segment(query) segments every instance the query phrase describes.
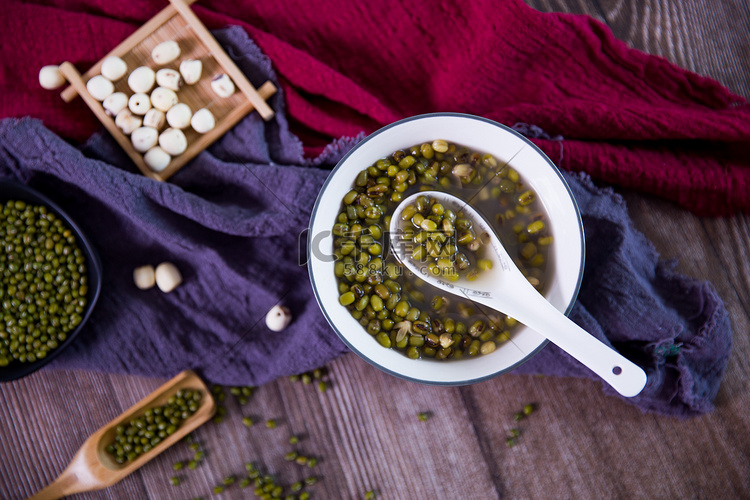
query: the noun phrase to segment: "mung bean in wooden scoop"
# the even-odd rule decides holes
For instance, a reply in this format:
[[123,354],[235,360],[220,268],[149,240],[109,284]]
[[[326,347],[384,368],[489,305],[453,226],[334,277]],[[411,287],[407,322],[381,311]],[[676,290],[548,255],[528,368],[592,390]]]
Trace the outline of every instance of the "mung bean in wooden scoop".
[[[182,372],[122,414],[98,430],[86,440],[68,466],[54,482],[35,495],[29,500],[46,500],[55,499],[75,493],[100,489],[113,485],[177,442],[212,417],[216,409],[215,403],[207,387],[196,374],[189,370]],[[196,399],[197,407],[173,430],[150,449],[120,463],[107,449],[115,440],[118,430],[134,420],[143,416],[150,410],[164,406],[180,391],[191,394],[199,393],[201,397]]]
[[[393,213],[390,225],[391,248],[395,256],[411,271],[430,284],[446,292],[463,297],[509,315],[554,343],[594,372],[625,397],[634,397],[641,392],[647,381],[645,371],[585,331],[559,311],[542,296],[519,270],[491,227],[473,207],[456,197],[445,192],[425,191],[413,195],[403,200]],[[403,212],[417,202],[420,196],[440,203],[444,210],[463,212],[472,223],[476,232],[487,235],[486,257],[493,262],[473,282],[460,275],[455,281],[433,273],[428,266],[422,265],[409,254],[412,242],[400,239]]]

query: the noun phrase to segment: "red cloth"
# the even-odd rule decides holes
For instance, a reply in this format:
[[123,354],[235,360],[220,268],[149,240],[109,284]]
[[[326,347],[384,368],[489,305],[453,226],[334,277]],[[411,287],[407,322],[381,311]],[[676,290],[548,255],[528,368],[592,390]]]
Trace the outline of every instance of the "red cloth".
[[[458,111],[480,115],[511,125],[519,121],[537,125],[551,135],[562,134],[564,141],[536,140],[554,162],[564,169],[586,171],[598,180],[662,196],[704,216],[750,212],[750,105],[715,82],[679,68],[662,59],[627,48],[603,25],[586,16],[538,13],[518,0],[475,0],[471,2],[387,0],[372,2],[290,0],[275,2],[204,0],[192,7],[210,29],[239,23],[271,59],[285,93],[292,126],[312,155],[334,138],[370,131],[402,117],[431,111]],[[54,0],[44,5],[7,1],[0,3],[0,83],[3,92],[0,117],[29,115],[41,118],[48,127],[69,139],[84,141],[99,125],[80,99],[65,105],[56,93],[40,89],[36,77],[41,66],[69,60],[83,72],[167,3],[163,1]]]

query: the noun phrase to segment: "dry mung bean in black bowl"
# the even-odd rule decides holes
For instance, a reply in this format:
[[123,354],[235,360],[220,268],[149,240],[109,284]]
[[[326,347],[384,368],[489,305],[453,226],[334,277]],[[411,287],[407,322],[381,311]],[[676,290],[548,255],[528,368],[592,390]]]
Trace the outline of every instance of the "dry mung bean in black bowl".
[[[490,155],[439,139],[396,151],[359,172],[350,191],[344,196],[333,232],[334,273],[336,277],[340,303],[381,346],[401,352],[412,359],[429,358],[440,360],[460,359],[491,353],[501,344],[510,340],[517,323],[513,318],[493,312],[486,314],[470,301],[442,293],[405,269],[388,251],[387,245],[391,214],[402,200],[419,191],[442,190],[466,200],[492,225],[509,254],[530,282],[542,293],[545,289],[545,281],[551,269],[549,258],[553,238],[544,207],[536,193],[514,169]],[[412,242],[419,258],[443,275],[463,273],[470,279],[492,262],[481,257],[484,235],[475,233],[472,222],[461,213],[454,213],[424,196],[402,212],[404,240]]]
[[24,185],[5,181],[0,181],[0,310],[3,322],[0,332],[0,381],[12,380],[29,374],[48,362],[73,340],[88,317],[98,296],[100,287],[100,264],[93,248],[70,218],[55,204],[39,193]]

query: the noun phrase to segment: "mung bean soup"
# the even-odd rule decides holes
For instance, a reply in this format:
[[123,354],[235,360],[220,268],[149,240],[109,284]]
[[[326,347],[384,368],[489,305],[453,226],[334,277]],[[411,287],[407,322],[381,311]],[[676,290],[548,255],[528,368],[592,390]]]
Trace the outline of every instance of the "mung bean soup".
[[[429,358],[439,360],[462,359],[490,353],[511,339],[517,323],[513,318],[479,307],[471,301],[443,293],[404,268],[388,250],[388,231],[392,214],[402,200],[419,191],[442,190],[468,202],[490,223],[517,266],[541,294],[545,289],[545,279],[551,271],[549,260],[553,238],[544,207],[536,193],[514,169],[491,155],[439,139],[396,151],[359,172],[350,191],[344,196],[333,232],[334,270],[338,286],[339,301],[374,339],[385,348],[395,349],[412,359]],[[481,255],[487,236],[475,233],[472,222],[462,212],[456,213],[422,195],[413,206],[402,210],[403,230],[401,237],[434,273],[456,279],[461,274],[470,280],[492,263]]]

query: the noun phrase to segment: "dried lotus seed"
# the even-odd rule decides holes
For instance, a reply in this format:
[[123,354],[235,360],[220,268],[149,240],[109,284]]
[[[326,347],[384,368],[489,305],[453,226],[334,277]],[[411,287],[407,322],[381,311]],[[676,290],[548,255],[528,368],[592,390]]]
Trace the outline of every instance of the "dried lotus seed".
[[151,54],[154,61],[158,64],[166,64],[176,59],[180,54],[180,48],[177,42],[170,40],[161,43],[154,47]]
[[175,289],[182,281],[182,277],[181,274],[175,265],[169,262],[163,262],[156,267],[155,274],[155,278],[156,284],[163,293],[168,293]]
[[151,102],[148,95],[141,93],[136,93],[131,96],[128,103],[128,106],[131,112],[137,115],[144,115],[151,107]]
[[136,129],[142,125],[142,119],[139,117],[134,115],[129,109],[125,108],[119,112],[116,116],[115,121],[116,126],[121,129],[124,134],[129,135]]
[[143,158],[148,167],[157,172],[163,171],[167,167],[171,160],[171,156],[160,147],[156,146],[146,152]]
[[156,46],[151,52],[151,56],[156,64],[166,64],[173,61],[179,57],[180,57],[180,46],[173,40],[168,40]]
[[202,73],[202,62],[199,60],[186,60],[181,62],[179,70],[186,84],[191,85],[199,81]]
[[146,265],[135,268],[133,272],[133,276],[134,282],[137,287],[142,290],[146,290],[152,288],[155,284],[155,271],[153,266],[149,265]]
[[95,99],[99,101],[102,101],[114,92],[114,86],[111,81],[100,75],[97,75],[88,80],[86,87],[90,95]]
[[189,106],[184,103],[180,103],[173,106],[167,111],[166,116],[167,122],[171,127],[180,129],[185,128],[190,125],[190,121],[192,116],[192,112]]
[[121,92],[115,92],[103,100],[102,104],[104,109],[107,115],[112,116],[117,116],[118,113],[127,107],[128,103],[128,98],[125,93]]
[[179,72],[175,70],[171,69],[164,68],[157,71],[156,74],[156,81],[157,85],[161,86],[174,91],[178,91],[182,84],[182,78]]
[[155,108],[151,108],[146,114],[143,119],[143,125],[146,126],[151,127],[157,130],[161,130],[164,126],[166,122],[165,112]]
[[120,57],[114,56],[109,56],[103,60],[101,67],[101,75],[114,82],[123,77],[127,71],[127,65]]
[[208,132],[215,127],[215,119],[212,113],[206,108],[202,108],[195,113],[191,119],[191,125],[194,130],[199,133],[203,134]]
[[447,152],[449,146],[448,145],[447,141],[441,139],[437,139],[433,141],[432,145],[432,149],[436,152],[440,153],[444,153]]
[[187,140],[185,134],[180,129],[174,128],[170,128],[159,135],[159,146],[167,153],[173,156],[176,156],[183,153],[187,147]]
[[59,88],[66,83],[64,76],[59,71],[59,66],[55,65],[47,65],[42,67],[39,73],[39,84],[45,89],[51,90]]
[[150,127],[139,127],[131,133],[131,141],[135,150],[142,153],[146,152],[157,144],[159,135],[158,131],[154,128]]
[[225,74],[217,74],[211,82],[211,87],[218,96],[223,97],[227,97],[231,96],[234,92],[235,88],[234,84],[229,76]]
[[142,66],[135,69],[128,77],[128,86],[136,93],[148,93],[153,88],[155,80],[155,73],[150,67]]
[[166,112],[171,108],[178,103],[178,98],[176,93],[171,89],[163,87],[158,87],[151,93],[151,102],[153,106],[159,110]]
[[276,305],[268,311],[265,319],[267,327],[271,330],[277,332],[284,330],[288,326],[292,319],[291,311],[285,306]]

